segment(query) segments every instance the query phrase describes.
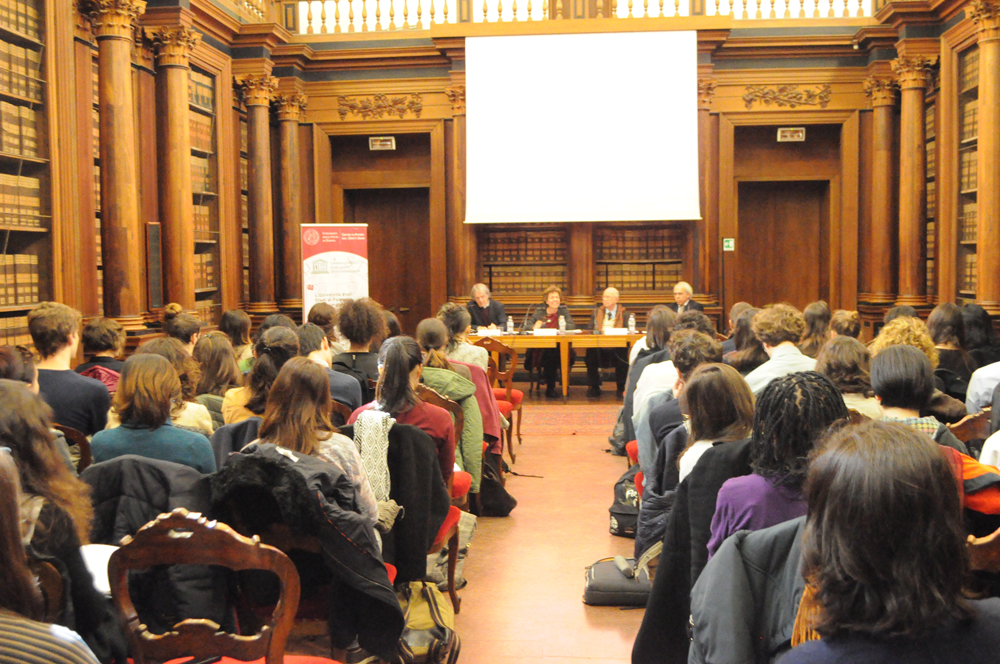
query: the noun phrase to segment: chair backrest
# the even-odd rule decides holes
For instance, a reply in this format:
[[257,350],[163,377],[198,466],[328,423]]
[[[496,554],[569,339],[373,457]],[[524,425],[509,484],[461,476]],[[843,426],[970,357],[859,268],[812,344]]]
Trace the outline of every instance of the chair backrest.
[[967,543],[967,550],[969,554],[971,569],[992,572],[1000,572],[1000,529],[987,536],[979,538],[969,536]]
[[58,623],[62,621],[66,598],[65,593],[65,585],[62,576],[51,563],[28,556],[28,566],[36,578],[43,597],[44,609],[43,622]]
[[[245,538],[227,526],[178,507],[171,513],[163,514],[141,528],[134,537],[124,537],[121,547],[112,554],[109,563],[109,579],[113,601],[125,626],[137,664],[147,661],[164,661],[185,656],[193,656],[195,660],[222,655],[245,661],[265,658],[266,664],[278,664],[282,661],[286,641],[297,611],[300,593],[299,577],[294,565],[288,557],[276,548],[261,543],[258,537]],[[187,619],[174,626],[171,631],[160,635],[150,633],[140,621],[129,594],[127,582],[129,571],[167,564],[217,565],[236,570],[263,569],[279,576],[281,591],[274,613],[258,633],[251,636],[229,634],[221,631],[220,626],[211,620]]]
[[512,402],[511,395],[514,373],[517,367],[518,357],[516,350],[491,337],[484,337],[477,340],[475,344],[486,349],[495,361],[495,373],[490,376],[492,384],[506,389],[505,401]]
[[422,383],[418,383],[416,390],[417,394],[424,402],[446,409],[452,414],[454,422],[455,436],[456,444],[460,444],[461,439],[464,428],[464,413],[461,407],[458,403],[443,396],[432,388]]
[[978,414],[967,416],[957,423],[948,427],[952,432],[962,443],[967,443],[972,440],[984,440],[990,436],[991,428],[991,420],[992,408],[986,408]]
[[77,471],[81,472],[92,464],[92,458],[90,442],[82,432],[71,427],[58,424],[52,426],[57,430],[63,433],[67,441],[70,446],[75,445],[79,448],[80,455],[77,464]]
[[342,426],[346,424],[350,418],[352,411],[350,407],[342,403],[332,399],[332,413],[340,418],[339,422],[335,421],[333,422],[335,426]]

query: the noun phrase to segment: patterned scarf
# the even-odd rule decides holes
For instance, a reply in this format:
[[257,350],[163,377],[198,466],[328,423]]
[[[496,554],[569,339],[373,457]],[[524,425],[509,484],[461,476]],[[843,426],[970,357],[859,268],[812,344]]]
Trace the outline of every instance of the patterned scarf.
[[376,500],[380,502],[389,500],[390,490],[390,476],[387,462],[388,434],[395,421],[387,412],[368,410],[361,413],[355,422],[354,439]]

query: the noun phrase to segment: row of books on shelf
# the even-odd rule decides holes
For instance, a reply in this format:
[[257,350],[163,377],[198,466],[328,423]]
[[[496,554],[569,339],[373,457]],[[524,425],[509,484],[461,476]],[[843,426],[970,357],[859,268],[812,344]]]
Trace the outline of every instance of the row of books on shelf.
[[669,289],[675,283],[681,279],[681,264],[664,264],[612,265],[599,266],[595,276],[597,284],[601,290],[608,287],[615,287],[621,290],[630,291],[645,291]]
[[483,279],[489,286],[491,291],[508,294],[531,294],[536,295],[540,298],[543,290],[550,285],[555,285],[563,287],[568,283],[567,270],[564,266],[547,266],[533,269],[501,268],[487,268],[484,272]]
[[487,234],[484,250],[484,262],[526,261],[565,261],[567,250],[566,233],[561,231],[543,231],[537,232],[523,231],[497,232]]
[[190,160],[191,167],[192,189],[194,193],[212,193],[212,176],[210,160],[207,158],[191,155]]
[[961,267],[961,283],[960,290],[971,291],[975,291],[977,287],[978,275],[978,267],[977,254],[973,252],[969,252],[964,255],[963,263]]
[[213,143],[212,126],[212,118],[207,116],[196,113],[191,113],[189,117],[191,148],[207,152],[211,152]]
[[600,260],[659,260],[680,259],[683,251],[684,236],[682,232],[671,228],[663,229],[598,229],[595,235],[595,259]]
[[211,206],[207,205],[193,205],[193,216],[195,236],[195,241],[206,241],[218,239],[213,231],[211,220]]
[[190,103],[209,112],[214,112],[214,82],[212,77],[192,70],[189,74],[189,79],[188,94]]
[[214,254],[210,253],[194,254],[195,262],[195,289],[201,289],[212,288],[216,287],[216,268],[214,258]]
[[36,158],[40,156],[38,122],[39,113],[32,109],[24,106],[19,106],[6,102],[0,102],[0,136],[2,136],[2,151],[7,154]]
[[249,238],[248,234],[242,234],[242,265],[245,269],[249,267]]
[[242,228],[247,230],[248,226],[249,215],[248,212],[248,198],[247,194],[241,194],[241,202],[240,211]]
[[966,191],[977,188],[978,168],[977,151],[972,150],[968,151],[963,151],[959,153],[960,159],[959,168],[960,190]]
[[98,109],[92,107],[92,152],[95,158],[100,158],[100,117]]
[[960,126],[959,130],[961,142],[978,137],[978,99],[968,99],[961,102],[959,113],[960,117],[959,122]]
[[248,160],[245,158],[240,158],[240,184],[241,190],[248,191]]
[[42,228],[42,214],[40,180],[35,177],[19,176],[0,173],[0,219],[4,225],[18,226],[32,228]]
[[241,118],[239,125],[240,125],[240,148],[241,152],[248,153],[248,124],[246,120]]
[[0,0],[0,25],[10,30],[22,33],[36,40],[40,40],[41,34],[40,9],[43,0]]
[[98,211],[101,207],[101,169],[100,165],[94,165],[94,180],[93,185],[95,200],[95,206]]
[[197,301],[195,307],[195,315],[204,323],[210,325],[216,323],[215,316],[216,309],[220,308],[218,304],[209,300],[202,301]]
[[101,221],[100,215],[95,215],[95,245],[97,264],[99,267],[103,265]]
[[935,119],[935,106],[932,104],[928,104],[925,108],[924,116],[925,130],[925,139],[929,140],[934,138],[936,126]]
[[926,143],[925,155],[926,161],[926,174],[927,178],[936,178],[936,141],[932,140]]
[[249,270],[246,266],[243,270],[242,295],[242,302],[249,302],[249,282],[250,278],[249,274]]
[[38,102],[42,101],[41,52],[23,47],[0,40],[0,91],[27,98]]
[[964,52],[960,59],[959,73],[960,79],[960,89],[964,90],[978,86],[979,78],[979,55],[978,48],[971,48]]
[[936,182],[932,180],[926,182],[926,214],[928,219],[932,219],[936,218],[937,205],[936,186]]
[[19,315],[21,316],[4,317],[0,317],[0,344],[5,345],[16,345],[31,346],[32,342],[28,329],[27,315]]
[[15,254],[1,254],[0,259],[0,306],[12,306],[33,304],[39,300],[39,263],[37,255]]
[[971,212],[965,211],[968,208],[963,208],[963,212],[959,218],[959,240],[963,242],[976,242],[977,238],[977,230],[978,216],[975,207]]

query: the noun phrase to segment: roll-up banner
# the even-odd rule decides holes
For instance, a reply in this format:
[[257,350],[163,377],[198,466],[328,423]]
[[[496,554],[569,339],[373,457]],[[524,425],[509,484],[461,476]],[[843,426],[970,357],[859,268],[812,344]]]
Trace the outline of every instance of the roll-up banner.
[[309,310],[317,303],[326,302],[337,308],[343,300],[368,296],[369,290],[368,267],[368,224],[302,224],[301,229],[303,272],[303,322],[307,319]]

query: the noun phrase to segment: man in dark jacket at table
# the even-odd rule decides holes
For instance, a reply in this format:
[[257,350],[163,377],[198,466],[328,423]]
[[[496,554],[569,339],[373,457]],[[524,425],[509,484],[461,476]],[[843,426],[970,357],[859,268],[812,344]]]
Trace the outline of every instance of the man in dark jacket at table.
[[505,328],[507,324],[507,316],[504,305],[498,301],[492,300],[489,288],[484,283],[476,283],[471,290],[471,299],[467,304],[467,308],[470,314],[472,328],[485,327],[491,329]]
[[678,314],[688,311],[703,311],[703,305],[691,299],[693,290],[689,282],[681,281],[676,283],[673,289],[673,295],[676,303],[666,305]]

